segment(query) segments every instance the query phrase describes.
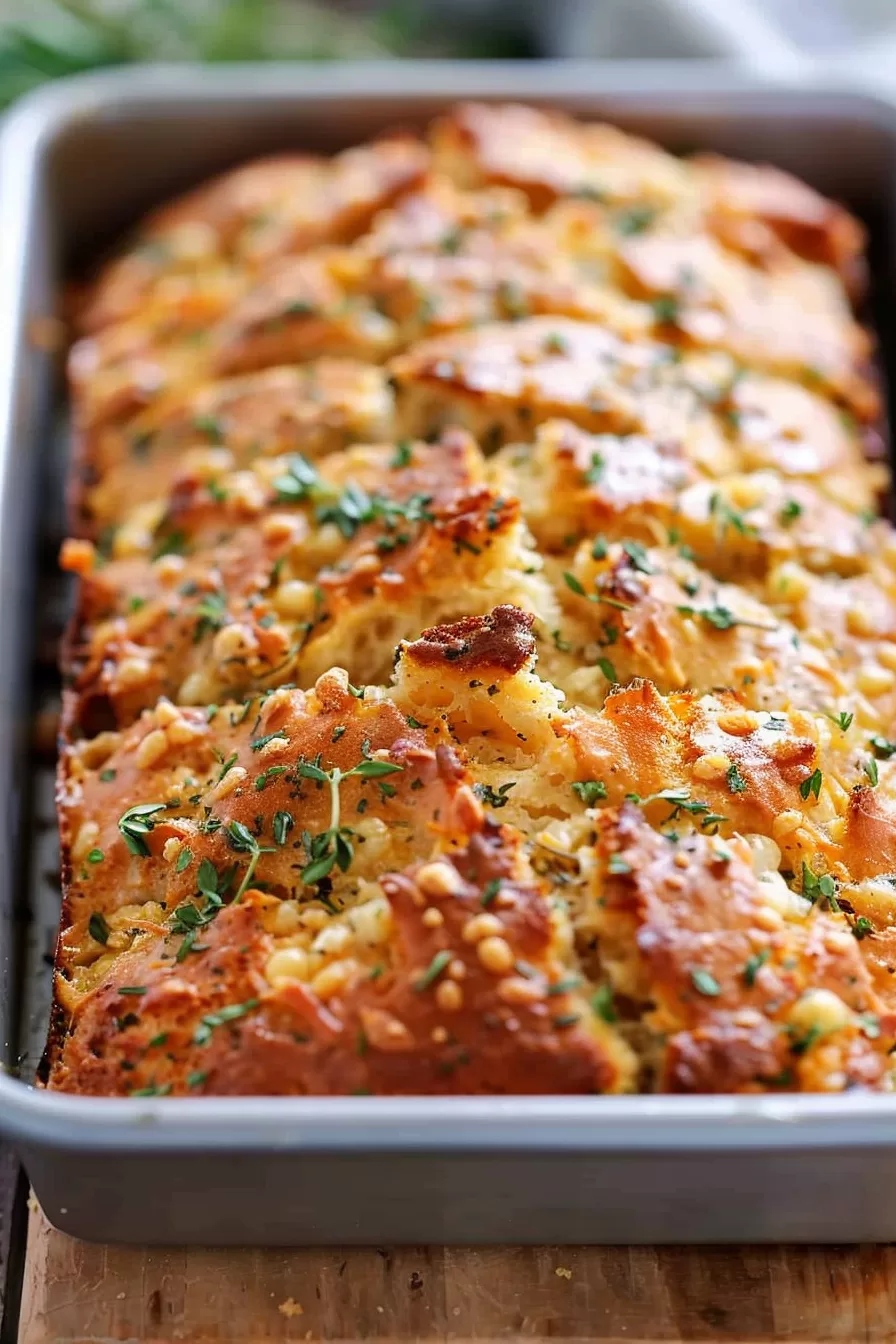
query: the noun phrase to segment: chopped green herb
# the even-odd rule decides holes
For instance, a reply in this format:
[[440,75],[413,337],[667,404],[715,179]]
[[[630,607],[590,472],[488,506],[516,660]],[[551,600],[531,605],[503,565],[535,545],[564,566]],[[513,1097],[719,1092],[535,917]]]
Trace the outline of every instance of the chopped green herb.
[[413,985],[414,990],[418,992],[424,991],[436,981],[452,960],[452,954],[449,950],[443,949],[435,953],[427,969],[416,980]]
[[655,321],[659,324],[666,325],[673,325],[677,323],[679,315],[679,302],[675,294],[664,294],[656,297],[652,302]]
[[564,572],[563,577],[564,581],[569,589],[575,594],[583,597],[587,596],[584,588],[576,576],[569,572]]
[[636,541],[629,540],[622,542],[622,549],[628,558],[633,568],[646,575],[651,575],[655,573],[654,567],[649,560],[647,550],[643,544]]
[[204,1015],[192,1038],[194,1043],[201,1046],[207,1044],[214,1030],[223,1025],[229,1024],[247,1015],[259,1006],[259,999],[251,998],[243,1003],[228,1005],[214,1013]]
[[726,773],[726,780],[729,791],[733,794],[741,794],[747,791],[748,786],[748,782],[741,774],[736,763],[733,763],[728,769]]
[[890,760],[896,753],[896,743],[878,735],[875,735],[870,738],[870,744],[877,758],[881,760]]
[[608,862],[608,873],[620,875],[627,874],[632,871],[631,866],[619,853],[614,853],[610,855]]
[[866,759],[863,765],[863,770],[867,777],[871,786],[876,787],[879,782],[879,774],[878,765],[876,760],[873,756]]
[[146,1087],[132,1091],[129,1096],[136,1098],[153,1097],[160,1097],[169,1095],[172,1090],[172,1083],[167,1083],[161,1085],[151,1084]]
[[597,780],[574,782],[571,787],[574,793],[588,806],[593,806],[596,802],[606,799],[607,791],[605,783]]
[[226,776],[236,763],[239,755],[234,751],[228,759],[224,761],[217,777],[217,782],[221,782]]
[[494,900],[497,895],[501,885],[501,878],[492,878],[486,885],[483,890],[480,900],[480,904],[485,907],[489,906]]
[[432,496],[416,494],[403,501],[396,501],[379,494],[369,495],[354,482],[350,482],[335,502],[317,507],[316,515],[319,522],[334,524],[345,539],[351,539],[362,525],[380,520],[388,530],[394,529],[400,519],[410,523],[433,522],[434,516],[427,506],[432,502]]
[[617,214],[614,222],[616,230],[623,236],[630,236],[638,234],[648,229],[657,217],[658,211],[657,207],[650,205],[635,205]]
[[89,916],[88,927],[88,931],[91,937],[97,942],[106,945],[111,931],[105,916],[100,912],[94,912]]
[[874,932],[874,926],[870,920],[864,916],[858,916],[852,927],[853,936],[859,941],[868,936],[872,936]]
[[199,432],[205,434],[213,443],[221,443],[224,437],[220,423],[217,419],[209,415],[197,415],[193,421],[194,428]]
[[581,979],[578,975],[573,975],[555,982],[548,987],[547,994],[550,998],[573,991],[581,985]]
[[602,455],[595,450],[591,455],[590,465],[583,474],[583,482],[590,485],[598,485],[605,469],[605,461]]
[[276,845],[281,846],[285,844],[289,833],[292,829],[294,825],[294,820],[291,814],[286,811],[278,811],[274,816],[272,825],[273,835]]
[[810,794],[814,796],[817,801],[823,781],[823,776],[820,769],[816,768],[810,776],[802,781],[799,787],[799,791],[803,800],[808,800]]
[[802,895],[814,904],[820,899],[827,902],[830,909],[835,912],[840,909],[837,899],[837,884],[835,879],[829,874],[818,876],[809,867],[804,860],[802,866]]
[[158,804],[142,804],[130,808],[119,818],[118,827],[128,849],[132,855],[139,857],[149,857],[150,851],[145,836],[154,829],[155,822],[151,819],[159,812],[165,810],[166,806],[163,802]]
[[193,642],[198,644],[205,635],[219,631],[227,620],[227,595],[223,592],[211,592],[204,594],[195,609],[197,618],[193,633]]
[[613,684],[618,683],[618,677],[613,663],[603,655],[596,660],[596,665],[609,683]]
[[182,873],[189,866],[193,859],[193,855],[192,850],[188,847],[184,846],[180,851],[176,863],[176,873]]
[[748,987],[753,987],[756,979],[757,973],[768,960],[771,954],[769,949],[765,948],[749,957],[744,965],[743,974],[743,979]]
[[802,1036],[794,1036],[791,1041],[790,1049],[792,1054],[797,1055],[802,1055],[811,1048],[823,1034],[822,1028],[818,1024],[813,1024]]
[[754,537],[758,534],[756,527],[746,521],[743,513],[734,509],[716,492],[711,495],[709,503],[709,512],[717,521],[718,525],[719,537],[724,538],[726,531],[730,527],[739,534],[746,537]]
[[88,862],[91,864],[97,864],[104,861],[104,852],[101,848],[93,847],[88,853],[86,857]]
[[684,605],[677,606],[677,612],[685,615],[701,618],[718,630],[725,631],[739,624],[752,625],[758,628],[767,628],[758,625],[754,622],[744,621],[737,617],[727,608],[719,604],[708,607],[700,608]]
[[718,997],[721,993],[721,986],[711,973],[701,968],[691,969],[690,977],[694,988],[703,995],[709,997]]
[[285,744],[289,744],[289,737],[284,731],[279,730],[255,739],[250,742],[250,747],[253,752],[258,752],[270,742],[280,740]]
[[782,507],[779,514],[779,518],[783,526],[788,526],[802,514],[803,510],[803,506],[795,499],[789,499]]
[[394,455],[389,462],[390,469],[402,469],[407,467],[411,464],[412,458],[412,446],[409,440],[402,440],[397,443]]
[[182,555],[186,553],[187,539],[186,534],[180,530],[175,530],[162,536],[157,542],[153,552],[153,559],[158,559],[168,555]]
[[567,353],[567,342],[563,335],[558,332],[552,332],[545,337],[543,349],[547,353],[558,354],[562,355]]
[[116,779],[117,771],[111,768],[106,768],[99,773],[99,780],[102,782],[111,782]]
[[499,786],[497,791],[487,784],[474,784],[474,792],[478,798],[492,808],[499,809],[504,807],[509,800],[506,795],[515,787],[515,783],[511,782]]
[[610,1024],[617,1022],[618,1015],[615,1009],[613,990],[609,984],[602,984],[594,993],[591,1000],[593,1010],[602,1020]]
[[321,482],[317,470],[302,456],[297,454],[289,457],[285,474],[274,479],[273,486],[279,501],[293,503],[306,499],[321,490]]

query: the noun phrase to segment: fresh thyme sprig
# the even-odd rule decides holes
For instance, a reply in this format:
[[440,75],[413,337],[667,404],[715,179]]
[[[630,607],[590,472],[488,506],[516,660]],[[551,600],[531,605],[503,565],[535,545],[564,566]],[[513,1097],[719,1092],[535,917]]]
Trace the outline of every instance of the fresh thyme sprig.
[[303,842],[310,861],[301,872],[302,881],[309,886],[314,886],[328,876],[336,866],[344,873],[350,867],[354,854],[352,839],[355,831],[341,824],[340,786],[343,780],[352,777],[367,779],[380,779],[401,771],[403,767],[386,761],[378,760],[366,756],[348,771],[343,771],[338,766],[328,770],[321,768],[319,755],[314,761],[299,762],[297,774],[330,787],[330,823],[327,829],[313,836],[307,832],[303,832]]
[[231,847],[240,852],[248,853],[250,857],[245,873],[234,897],[234,903],[239,903],[250,884],[255,872],[259,860],[262,854],[275,852],[275,848],[260,846],[257,840],[243,823],[232,821],[228,827],[226,834]]

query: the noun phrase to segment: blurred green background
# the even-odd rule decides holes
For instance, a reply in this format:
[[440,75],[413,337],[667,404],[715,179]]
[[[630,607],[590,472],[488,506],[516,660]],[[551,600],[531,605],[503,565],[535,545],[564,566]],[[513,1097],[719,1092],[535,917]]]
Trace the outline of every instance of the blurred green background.
[[150,61],[314,60],[411,56],[514,57],[533,55],[522,28],[517,28],[510,5],[484,19],[474,11],[450,14],[422,0],[393,0],[389,3],[314,4],[304,0],[26,0],[0,0],[0,107],[46,80],[105,66]]

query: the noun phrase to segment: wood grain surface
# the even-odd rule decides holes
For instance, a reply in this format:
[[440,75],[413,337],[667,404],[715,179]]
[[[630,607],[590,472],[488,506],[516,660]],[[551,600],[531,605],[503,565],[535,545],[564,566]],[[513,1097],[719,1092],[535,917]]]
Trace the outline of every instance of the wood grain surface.
[[20,1344],[103,1344],[136,1340],[143,1344],[253,1344],[257,1341],[305,1340],[486,1341],[524,1338],[635,1344],[639,1341],[786,1341],[790,1344],[896,1342],[896,1247],[756,1248],[442,1248],[204,1251],[101,1247],[78,1242],[53,1231],[36,1210],[32,1212],[19,1337]]

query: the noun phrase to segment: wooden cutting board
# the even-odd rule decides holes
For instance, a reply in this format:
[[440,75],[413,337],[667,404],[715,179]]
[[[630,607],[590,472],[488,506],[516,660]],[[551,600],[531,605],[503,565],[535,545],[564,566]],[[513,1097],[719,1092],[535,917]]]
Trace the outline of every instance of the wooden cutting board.
[[145,1344],[255,1344],[262,1341],[309,1340],[477,1341],[535,1339],[635,1344],[639,1341],[697,1341],[874,1344],[896,1340],[896,1247],[756,1248],[439,1248],[284,1250],[158,1250],[87,1245],[53,1231],[36,1209],[31,1218],[18,1344],[94,1344],[129,1341]]

